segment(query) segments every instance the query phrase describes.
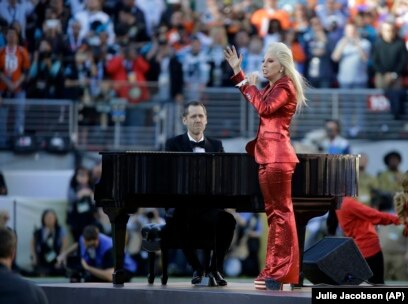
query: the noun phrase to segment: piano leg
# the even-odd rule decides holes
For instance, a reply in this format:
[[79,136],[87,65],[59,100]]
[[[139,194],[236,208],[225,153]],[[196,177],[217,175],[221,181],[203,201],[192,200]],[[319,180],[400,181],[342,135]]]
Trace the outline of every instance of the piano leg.
[[125,249],[126,227],[129,217],[128,213],[121,210],[117,208],[105,208],[104,206],[103,210],[108,216],[110,220],[112,228],[112,240],[114,245],[113,250],[114,265],[113,282],[114,287],[123,287],[124,283],[126,279],[124,268]]
[[149,252],[148,255],[148,267],[149,271],[148,276],[148,282],[149,284],[153,284],[155,279],[155,269],[156,253],[154,252]]
[[169,254],[168,249],[166,245],[165,245],[161,247],[162,261],[162,272],[161,281],[162,285],[167,285],[168,277],[168,256]]

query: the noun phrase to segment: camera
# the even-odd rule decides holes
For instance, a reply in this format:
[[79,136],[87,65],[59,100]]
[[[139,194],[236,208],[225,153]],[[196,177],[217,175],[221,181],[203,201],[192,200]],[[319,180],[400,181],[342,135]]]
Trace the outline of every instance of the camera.
[[46,23],[46,27],[51,29],[55,29],[60,27],[61,25],[60,20],[56,19],[49,19],[45,21]]
[[81,263],[81,257],[79,256],[69,256],[67,257],[66,266],[66,272],[67,276],[69,279],[70,283],[73,283],[84,282],[86,278],[86,272]]

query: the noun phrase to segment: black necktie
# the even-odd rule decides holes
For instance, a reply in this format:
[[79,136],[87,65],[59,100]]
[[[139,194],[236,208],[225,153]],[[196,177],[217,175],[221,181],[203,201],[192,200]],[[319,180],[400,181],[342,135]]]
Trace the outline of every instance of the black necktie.
[[205,141],[203,140],[199,142],[191,141],[190,140],[191,145],[193,148],[194,149],[195,147],[199,147],[204,149],[205,147]]

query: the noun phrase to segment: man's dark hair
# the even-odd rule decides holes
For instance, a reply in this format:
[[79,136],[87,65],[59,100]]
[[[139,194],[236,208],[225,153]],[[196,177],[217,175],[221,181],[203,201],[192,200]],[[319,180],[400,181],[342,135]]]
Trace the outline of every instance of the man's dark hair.
[[83,231],[83,236],[86,241],[97,240],[99,236],[99,230],[96,226],[92,225],[89,225],[85,227]]
[[325,121],[325,125],[327,125],[327,123],[334,123],[336,125],[338,133],[341,133],[341,124],[339,120],[335,119],[328,119]]
[[5,228],[0,228],[0,258],[9,258],[13,256],[13,252],[15,251],[16,245],[17,242],[15,233],[11,229]]
[[386,165],[389,166],[390,159],[392,158],[396,158],[400,161],[398,162],[402,162],[402,158],[401,154],[397,151],[392,151],[388,152],[384,157],[383,160]]
[[207,111],[205,106],[202,102],[196,101],[192,101],[184,105],[183,116],[184,117],[186,117],[188,114],[188,110],[190,106],[201,106],[203,108],[205,115],[207,115]]

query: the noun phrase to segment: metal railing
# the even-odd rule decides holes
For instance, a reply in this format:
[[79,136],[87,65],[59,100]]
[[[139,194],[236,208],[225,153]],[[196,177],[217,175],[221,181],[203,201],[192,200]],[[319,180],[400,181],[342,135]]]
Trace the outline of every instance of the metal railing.
[[[183,132],[185,127],[181,124],[181,105],[160,98],[153,93],[157,91],[157,86],[152,88],[149,100],[136,105],[130,105],[124,100],[114,98],[102,104],[96,103],[91,107],[99,118],[92,124],[83,122],[80,115],[85,115],[81,103],[68,100],[28,100],[4,99],[0,107],[0,148],[7,148],[14,137],[22,131],[37,138],[40,146],[42,141],[57,136],[69,139],[76,148],[93,151],[110,150],[156,150],[161,148],[167,138]],[[389,111],[372,112],[367,110],[367,101],[370,96],[380,96],[383,91],[366,89],[362,90],[314,89],[307,91],[308,106],[295,116],[291,128],[292,139],[301,139],[309,132],[323,127],[326,119],[331,118],[339,119],[343,126],[343,135],[347,137],[352,136],[364,139],[398,139],[408,137],[407,115],[396,121]],[[200,99],[207,106],[208,116],[207,135],[221,139],[241,137],[253,137],[256,133],[259,120],[253,107],[245,100],[236,88],[208,88],[202,92]],[[355,127],[357,128],[355,133],[348,133]]]
[[3,99],[0,108],[0,149],[12,145],[13,138],[20,135],[29,135],[36,139],[38,146],[43,145],[43,142],[55,136],[70,139],[72,135],[78,133],[78,128],[77,117],[78,119],[76,104],[69,100],[48,100],[26,99]]

